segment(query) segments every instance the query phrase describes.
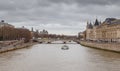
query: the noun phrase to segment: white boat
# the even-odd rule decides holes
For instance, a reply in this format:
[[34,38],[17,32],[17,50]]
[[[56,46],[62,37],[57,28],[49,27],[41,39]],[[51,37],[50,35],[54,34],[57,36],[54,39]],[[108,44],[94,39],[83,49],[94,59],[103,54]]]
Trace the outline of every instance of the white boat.
[[64,45],[64,47],[63,45],[61,49],[64,50],[68,50],[70,48],[66,45]]

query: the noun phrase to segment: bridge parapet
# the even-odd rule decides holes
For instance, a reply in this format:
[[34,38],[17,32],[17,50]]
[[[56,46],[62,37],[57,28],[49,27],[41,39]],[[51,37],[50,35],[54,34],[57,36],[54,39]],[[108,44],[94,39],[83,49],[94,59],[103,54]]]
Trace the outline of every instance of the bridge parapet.
[[45,43],[49,44],[54,42],[55,41],[62,41],[64,45],[65,44],[67,44],[65,43],[70,42],[74,40],[70,40],[66,39],[68,40],[64,39],[37,39],[37,42],[41,43]]

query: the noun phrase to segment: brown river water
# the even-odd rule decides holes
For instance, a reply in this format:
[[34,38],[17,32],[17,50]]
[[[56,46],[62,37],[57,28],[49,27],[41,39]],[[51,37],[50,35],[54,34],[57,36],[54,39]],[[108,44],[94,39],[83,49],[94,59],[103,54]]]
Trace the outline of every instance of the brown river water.
[[66,44],[38,44],[31,47],[17,50],[0,54],[0,71],[120,71],[120,54],[118,53],[117,53],[106,51],[95,49],[85,47],[78,44],[67,44],[65,45],[69,46],[69,50],[61,50],[61,47]]

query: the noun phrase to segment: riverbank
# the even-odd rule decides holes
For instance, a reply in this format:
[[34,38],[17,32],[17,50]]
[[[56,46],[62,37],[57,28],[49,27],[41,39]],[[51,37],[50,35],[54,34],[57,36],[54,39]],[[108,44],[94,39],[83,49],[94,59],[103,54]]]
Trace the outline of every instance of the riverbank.
[[16,45],[11,45],[4,47],[0,48],[0,53],[2,53],[15,50],[25,48],[35,45],[37,43],[29,42],[28,43],[24,43]]
[[77,43],[79,43],[84,46],[94,48],[105,50],[110,51],[116,52],[120,53],[120,44],[118,43],[100,43],[96,42],[84,41],[80,41]]

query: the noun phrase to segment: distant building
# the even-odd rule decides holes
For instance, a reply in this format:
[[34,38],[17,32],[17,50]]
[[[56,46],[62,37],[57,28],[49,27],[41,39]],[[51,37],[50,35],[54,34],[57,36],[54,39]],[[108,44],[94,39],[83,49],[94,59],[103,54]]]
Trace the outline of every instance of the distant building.
[[78,39],[81,40],[85,40],[86,38],[86,31],[82,32],[79,32],[78,35]]
[[41,34],[44,35],[48,34],[48,31],[46,30],[42,30],[44,31],[40,31],[40,36]]
[[112,18],[108,18],[102,23],[101,23],[96,19],[95,23],[94,24],[88,23],[87,22],[86,33],[86,40],[95,41],[103,42],[101,41],[106,42],[120,42],[120,19]]
[[43,29],[44,30],[40,31],[39,36],[41,38],[49,38],[50,34],[49,36],[48,31]]
[[35,37],[35,33],[33,27],[31,29],[31,34],[33,40]]

